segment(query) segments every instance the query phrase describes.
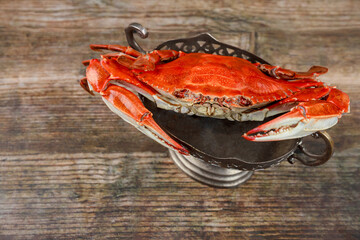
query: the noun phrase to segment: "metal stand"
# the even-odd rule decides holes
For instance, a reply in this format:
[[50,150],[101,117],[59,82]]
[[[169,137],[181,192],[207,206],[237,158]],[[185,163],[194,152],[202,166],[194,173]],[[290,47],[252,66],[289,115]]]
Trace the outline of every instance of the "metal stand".
[[[186,147],[192,155],[188,157],[170,149],[170,155],[178,167],[195,180],[211,186],[224,188],[235,187],[247,181],[252,175],[254,170],[267,168],[286,160],[292,163],[296,160],[308,166],[316,166],[326,163],[331,157],[334,150],[334,144],[329,134],[325,132],[319,132],[312,134],[309,138],[322,140],[325,144],[324,150],[319,154],[313,152],[304,139],[296,139],[284,141],[263,143],[252,143],[241,138],[242,133],[246,132],[261,124],[251,121],[239,123],[208,118],[193,117],[157,108],[153,102],[143,98],[144,105],[153,113],[153,117],[160,127]],[[198,52],[243,58],[253,63],[269,64],[266,61],[253,54],[246,51],[218,41],[209,34],[205,33],[194,37],[167,41],[159,45],[156,50],[170,49],[187,53]],[[141,38],[145,38],[149,35],[144,27],[137,23],[132,23],[125,30],[127,39],[130,46],[141,53],[146,53],[135,40],[133,34],[138,34]],[[318,146],[316,142],[312,146]]]
[[217,166],[211,165],[199,159],[192,156],[185,156],[173,150],[169,150],[171,158],[172,158],[176,165],[188,175],[196,180],[200,182],[214,187],[218,187],[229,188],[238,186],[246,182],[253,175],[253,171],[243,171],[234,169],[222,168]]

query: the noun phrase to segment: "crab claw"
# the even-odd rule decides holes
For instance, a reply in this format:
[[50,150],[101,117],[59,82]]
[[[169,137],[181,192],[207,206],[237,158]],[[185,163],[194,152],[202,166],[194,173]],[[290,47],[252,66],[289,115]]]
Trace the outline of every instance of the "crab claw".
[[102,96],[104,101],[109,108],[127,122],[131,124],[137,128],[137,129],[164,146],[176,150],[182,154],[187,155],[189,154],[188,150],[183,147],[162,130],[160,126],[156,123],[152,117],[152,113],[148,110],[145,107],[137,95],[121,86],[114,85],[110,84],[108,88],[100,93]]
[[251,141],[265,142],[266,141],[275,141],[300,138],[311,134],[317,131],[328,129],[337,123],[342,114],[342,110],[334,104],[323,100],[316,100],[312,101],[299,103],[299,105],[291,109],[291,111],[264,124],[251,130],[243,135],[244,138]]

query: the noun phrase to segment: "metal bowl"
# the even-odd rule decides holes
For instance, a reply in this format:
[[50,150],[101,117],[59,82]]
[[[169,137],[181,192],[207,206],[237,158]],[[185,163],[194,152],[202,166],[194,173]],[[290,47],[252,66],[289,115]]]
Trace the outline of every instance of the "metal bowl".
[[[175,156],[188,164],[190,163],[196,167],[203,166],[204,163],[216,167],[213,173],[216,175],[222,168],[251,171],[258,169],[264,169],[277,164],[287,159],[292,164],[294,160],[298,160],[304,164],[310,166],[317,166],[322,164],[329,160],[333,153],[333,142],[330,136],[325,132],[318,132],[312,135],[310,141],[321,139],[325,146],[320,152],[312,153],[307,150],[304,138],[299,139],[271,142],[251,142],[242,138],[242,134],[257,126],[272,119],[268,118],[263,122],[253,121],[239,122],[194,116],[190,116],[157,108],[155,104],[147,99],[143,98],[144,105],[153,113],[153,117],[158,124],[171,136],[188,149],[192,155],[191,159],[184,160],[185,158],[173,152],[171,156]],[[207,32],[191,38],[184,38],[167,41],[154,48],[157,50],[166,49],[170,49],[189,53],[194,52],[201,52],[220,55],[239,57],[247,60],[253,63],[257,62],[268,64],[266,61],[255,55],[246,51],[218,41]],[[134,33],[139,34],[141,38],[146,38],[148,34],[147,30],[138,23],[133,23],[128,26],[125,31],[127,36],[128,44],[135,49],[143,53],[146,53],[134,39]],[[208,166],[205,166],[206,170],[206,174],[208,174]]]

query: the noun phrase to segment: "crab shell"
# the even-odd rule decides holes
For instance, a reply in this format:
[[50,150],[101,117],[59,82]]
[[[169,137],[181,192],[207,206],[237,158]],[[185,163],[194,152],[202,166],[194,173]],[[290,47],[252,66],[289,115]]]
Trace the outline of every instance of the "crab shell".
[[143,55],[129,47],[114,45],[90,45],[93,50],[107,49],[119,52],[102,55],[101,60],[93,59],[84,63],[88,65],[86,78],[81,81],[82,85],[87,91],[100,93],[111,110],[155,140],[168,147],[175,149],[184,154],[189,152],[167,135],[154,121],[151,114],[143,105],[139,98],[140,94],[155,102],[159,108],[171,110],[186,114],[240,121],[262,121],[267,117],[288,112],[254,129],[243,135],[246,139],[253,141],[273,141],[290,139],[302,137],[317,131],[326,129],[335,125],[342,114],[349,111],[349,98],[346,94],[335,88],[326,86],[314,78],[327,72],[326,68],[315,66],[311,68],[306,72],[296,72],[274,66],[262,64],[253,64],[244,59],[233,57],[221,56],[202,53],[193,53],[187,54],[170,50],[156,51]]

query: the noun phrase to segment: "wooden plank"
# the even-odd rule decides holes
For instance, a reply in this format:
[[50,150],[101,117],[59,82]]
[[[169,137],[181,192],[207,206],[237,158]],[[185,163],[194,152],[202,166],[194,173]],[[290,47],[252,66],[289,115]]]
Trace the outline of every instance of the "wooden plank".
[[[355,0],[338,1],[332,0],[308,1],[161,1],[98,1],[86,0],[78,1],[56,0],[52,1],[20,0],[16,1],[0,1],[0,131],[0,239],[220,239],[359,239],[360,225],[359,179],[360,139],[358,127],[360,112],[360,71],[357,65],[360,60],[360,2]],[[148,39],[139,41],[145,49],[152,49],[165,40],[194,36],[202,32],[210,32],[220,41],[249,50],[274,64],[299,70],[305,70],[312,65],[325,65],[331,70],[321,79],[349,93],[351,100],[351,113],[343,117],[338,125],[328,131],[334,139],[336,147],[335,155],[327,164],[316,168],[306,167],[299,164],[291,165],[285,162],[275,167],[257,172],[246,184],[234,189],[214,189],[198,183],[187,177],[174,165],[163,147],[149,139],[109,111],[99,98],[88,95],[78,86],[78,80],[86,73],[80,61],[99,56],[87,47],[92,43],[127,44],[123,30],[131,22],[141,22],[151,32]]]
[[212,189],[191,180],[177,169],[166,154],[145,152],[139,153],[87,154],[89,153],[16,155],[1,158],[0,209],[1,234],[20,237],[24,235],[34,238],[39,235],[63,238],[66,232],[67,236],[82,237],[91,236],[95,238],[103,236],[114,237],[119,236],[128,237],[149,236],[161,238],[179,236],[181,231],[190,236],[205,236],[213,234],[218,237],[233,236],[245,236],[250,239],[264,237],[282,238],[286,239],[301,236],[308,239],[315,239],[329,233],[347,240],[350,236],[357,236],[360,222],[354,221],[360,213],[358,206],[359,193],[358,150],[354,150],[350,153],[336,154],[332,160],[325,165],[317,168],[307,168],[298,164],[292,165],[285,163],[273,168],[257,172],[249,182],[237,189]]
[[334,0],[324,0],[308,2],[289,2],[284,0],[276,1],[268,1],[264,0],[255,2],[241,1],[212,1],[200,0],[195,2],[187,1],[165,1],[160,4],[157,0],[143,1],[124,1],[120,2],[94,1],[89,0],[81,1],[30,1],[22,0],[15,3],[2,1],[2,10],[5,14],[1,15],[2,25],[11,26],[26,23],[26,27],[33,28],[65,28],[80,31],[76,28],[85,28],[89,30],[113,29],[117,26],[121,26],[124,22],[145,21],[155,30],[159,26],[170,25],[179,30],[186,32],[190,26],[200,28],[204,30],[229,31],[242,31],[257,27],[260,31],[267,30],[271,27],[296,32],[300,31],[357,29],[360,25],[360,17],[358,13],[360,6],[359,2],[355,0],[338,1]]

